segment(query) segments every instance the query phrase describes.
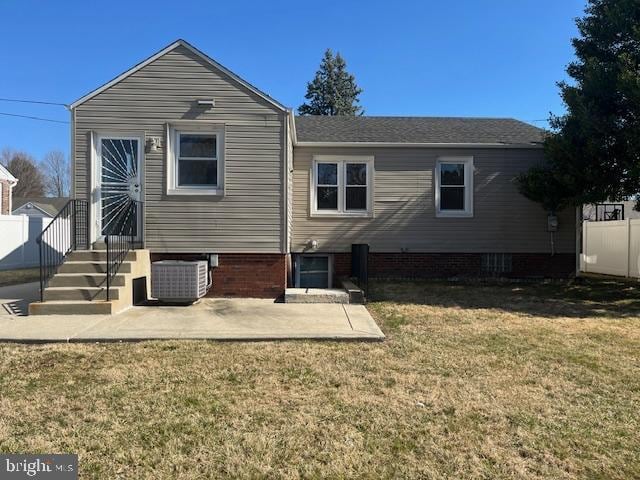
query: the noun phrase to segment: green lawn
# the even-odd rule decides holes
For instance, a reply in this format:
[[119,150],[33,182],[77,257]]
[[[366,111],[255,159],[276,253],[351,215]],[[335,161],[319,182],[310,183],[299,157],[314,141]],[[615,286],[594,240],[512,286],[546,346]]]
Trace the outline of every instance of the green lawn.
[[369,308],[389,338],[383,343],[290,342],[224,343],[185,341],[77,345],[0,345],[0,452],[78,452],[81,478],[381,478],[589,478],[618,479],[638,477],[640,468],[640,295],[635,283],[593,279],[579,284],[456,284],[432,282],[374,283]]

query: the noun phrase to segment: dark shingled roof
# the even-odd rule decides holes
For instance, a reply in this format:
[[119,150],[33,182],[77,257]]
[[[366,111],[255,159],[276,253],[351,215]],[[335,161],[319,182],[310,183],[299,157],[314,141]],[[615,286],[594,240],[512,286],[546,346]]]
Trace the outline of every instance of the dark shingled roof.
[[379,142],[402,143],[483,143],[528,144],[542,142],[544,130],[518,120],[507,118],[470,118],[448,117],[388,117],[366,116],[296,116],[295,121],[298,142]]

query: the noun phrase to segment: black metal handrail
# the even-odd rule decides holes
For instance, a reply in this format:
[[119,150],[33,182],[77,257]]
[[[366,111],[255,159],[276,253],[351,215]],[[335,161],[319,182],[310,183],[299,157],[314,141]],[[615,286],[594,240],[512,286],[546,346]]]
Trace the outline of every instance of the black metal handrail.
[[111,298],[110,291],[112,280],[118,272],[128,253],[137,247],[138,227],[138,216],[140,202],[131,200],[129,204],[118,217],[114,224],[110,229],[111,233],[105,234],[106,254],[106,296],[108,302]]
[[62,264],[69,253],[75,250],[89,248],[88,217],[88,200],[71,199],[67,203],[43,230],[36,239],[39,246],[40,272],[40,300],[44,302],[44,291],[51,277],[57,272],[57,268]]

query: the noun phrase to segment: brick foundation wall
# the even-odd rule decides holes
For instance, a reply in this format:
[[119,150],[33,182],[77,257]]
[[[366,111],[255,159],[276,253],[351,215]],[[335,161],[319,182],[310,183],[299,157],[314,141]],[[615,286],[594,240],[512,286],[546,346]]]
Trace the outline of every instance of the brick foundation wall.
[[[478,253],[369,253],[369,276],[373,278],[440,278],[463,277],[485,277],[493,275],[482,271],[482,254]],[[514,278],[568,278],[575,274],[575,254],[557,254],[553,256],[548,254],[526,253],[512,253],[512,271],[499,276]],[[351,253],[335,253],[334,258],[334,270],[336,278],[350,275],[351,269]]]
[[[242,297],[265,298],[276,298],[284,294],[287,276],[286,265],[286,255],[276,254],[218,254],[219,266],[212,269],[213,281],[213,286],[206,296],[211,297]],[[151,262],[168,259],[179,260],[197,260],[206,258],[196,254],[181,254],[151,253]]]
[[0,215],[10,215],[11,211],[9,210],[10,196],[11,187],[9,186],[8,182],[4,180],[0,180],[1,188],[0,186],[1,192],[0,211]]

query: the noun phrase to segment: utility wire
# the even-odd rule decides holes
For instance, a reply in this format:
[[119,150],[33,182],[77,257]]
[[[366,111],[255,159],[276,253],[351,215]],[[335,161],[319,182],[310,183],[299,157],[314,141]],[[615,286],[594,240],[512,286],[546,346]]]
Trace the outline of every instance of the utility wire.
[[13,117],[17,117],[35,120],[48,122],[64,124],[68,124],[70,122],[66,121],[58,120],[39,117],[23,115],[3,112],[0,112],[0,115],[10,116]]
[[30,100],[18,99],[4,98],[0,98],[0,101],[9,102],[26,103],[35,104],[54,105],[67,107],[68,105],[63,103],[53,102],[42,101]]

